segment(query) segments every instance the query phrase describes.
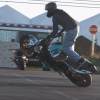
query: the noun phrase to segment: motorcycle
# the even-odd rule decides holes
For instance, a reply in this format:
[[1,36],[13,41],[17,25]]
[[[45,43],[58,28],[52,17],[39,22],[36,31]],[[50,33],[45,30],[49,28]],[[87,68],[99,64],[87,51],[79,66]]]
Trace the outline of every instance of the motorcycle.
[[[53,39],[51,35],[48,35],[47,37],[39,41],[34,45],[30,47],[29,51],[32,56],[35,55],[36,55],[41,64],[41,65],[45,66],[49,66],[49,68],[50,68],[57,72],[61,74],[64,74],[71,82],[80,87],[87,87],[91,85],[92,81],[92,74],[90,69],[91,69],[87,64],[86,68],[88,68],[83,70],[78,70],[73,67],[74,66],[70,64],[65,60],[56,60],[56,56],[60,54],[61,54],[61,52],[57,54],[57,52],[55,53],[54,51],[58,51],[54,49],[55,50],[50,49],[50,44]],[[18,56],[22,59],[18,62],[21,62],[23,65],[24,66],[20,68],[24,69],[26,65],[26,64],[23,63],[27,63],[27,62],[29,58],[25,55],[24,56],[19,53],[20,56]],[[94,74],[94,71],[93,72]]]
[[69,64],[65,61],[56,60],[51,54],[48,48],[48,47],[50,44],[50,42],[52,39],[51,35],[48,35],[47,37],[38,42],[31,48],[32,50],[33,51],[38,54],[39,60],[40,60],[42,65],[50,66],[48,67],[50,68],[57,72],[61,74],[63,74],[67,77],[68,77],[69,80],[76,85],[80,87],[87,87],[91,85],[92,81],[92,75],[90,71],[85,70],[81,70],[81,71],[76,69],[71,65]]

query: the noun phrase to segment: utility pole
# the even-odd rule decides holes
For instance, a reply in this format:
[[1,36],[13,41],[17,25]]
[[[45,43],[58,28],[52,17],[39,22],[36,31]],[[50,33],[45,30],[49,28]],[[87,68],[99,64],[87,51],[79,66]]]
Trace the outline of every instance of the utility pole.
[[92,35],[92,40],[91,53],[92,58],[94,55],[95,47],[95,43],[97,30],[98,29],[96,25],[91,25],[89,29],[89,30]]

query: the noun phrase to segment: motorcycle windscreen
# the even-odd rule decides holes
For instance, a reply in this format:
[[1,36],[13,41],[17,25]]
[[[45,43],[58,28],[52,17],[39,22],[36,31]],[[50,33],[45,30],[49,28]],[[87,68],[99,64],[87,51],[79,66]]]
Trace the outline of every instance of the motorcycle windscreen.
[[51,56],[55,58],[55,57],[59,56],[62,50],[62,43],[60,42],[54,42],[56,43],[51,43],[48,48],[49,52],[50,52]]

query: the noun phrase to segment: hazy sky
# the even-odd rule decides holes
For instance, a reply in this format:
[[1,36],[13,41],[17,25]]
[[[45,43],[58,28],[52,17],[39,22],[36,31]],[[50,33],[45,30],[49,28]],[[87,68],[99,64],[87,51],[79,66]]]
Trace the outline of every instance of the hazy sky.
[[[25,15],[30,18],[34,17],[45,12],[44,7],[45,9],[45,5],[47,2],[48,1],[48,2],[53,1],[59,1],[57,2],[58,8],[63,9],[68,13],[74,18],[78,21],[80,21],[85,20],[85,19],[93,16],[97,14],[100,14],[100,0],[40,0],[41,1],[37,0],[0,0],[1,2],[0,1],[0,6],[2,6],[6,4],[10,5],[10,6],[19,11]],[[9,1],[24,2],[22,3],[18,3],[12,2],[14,3],[8,2],[3,2],[5,1]],[[25,3],[25,2],[29,2],[30,3]],[[33,4],[34,3],[36,4]],[[40,4],[37,4],[38,3]]]

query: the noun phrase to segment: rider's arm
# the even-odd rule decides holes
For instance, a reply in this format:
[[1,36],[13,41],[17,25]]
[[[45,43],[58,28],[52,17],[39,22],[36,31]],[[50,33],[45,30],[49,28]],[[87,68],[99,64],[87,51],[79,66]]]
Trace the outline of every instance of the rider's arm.
[[59,33],[58,31],[59,29],[57,20],[53,17],[52,19],[53,23],[53,29],[52,34],[51,32],[52,37],[61,36],[62,32],[63,34],[64,29],[62,29]]
[[54,18],[52,18],[53,24],[53,30],[51,34],[56,34],[58,31],[58,23],[56,19]]
[[58,35],[61,35],[64,31],[66,29],[63,28],[59,33],[58,31]]
[[64,27],[59,33],[58,30],[59,30],[58,23],[55,17],[52,18],[53,24],[53,32],[50,34],[57,34],[55,35],[59,34],[58,35],[63,33],[64,31]]

